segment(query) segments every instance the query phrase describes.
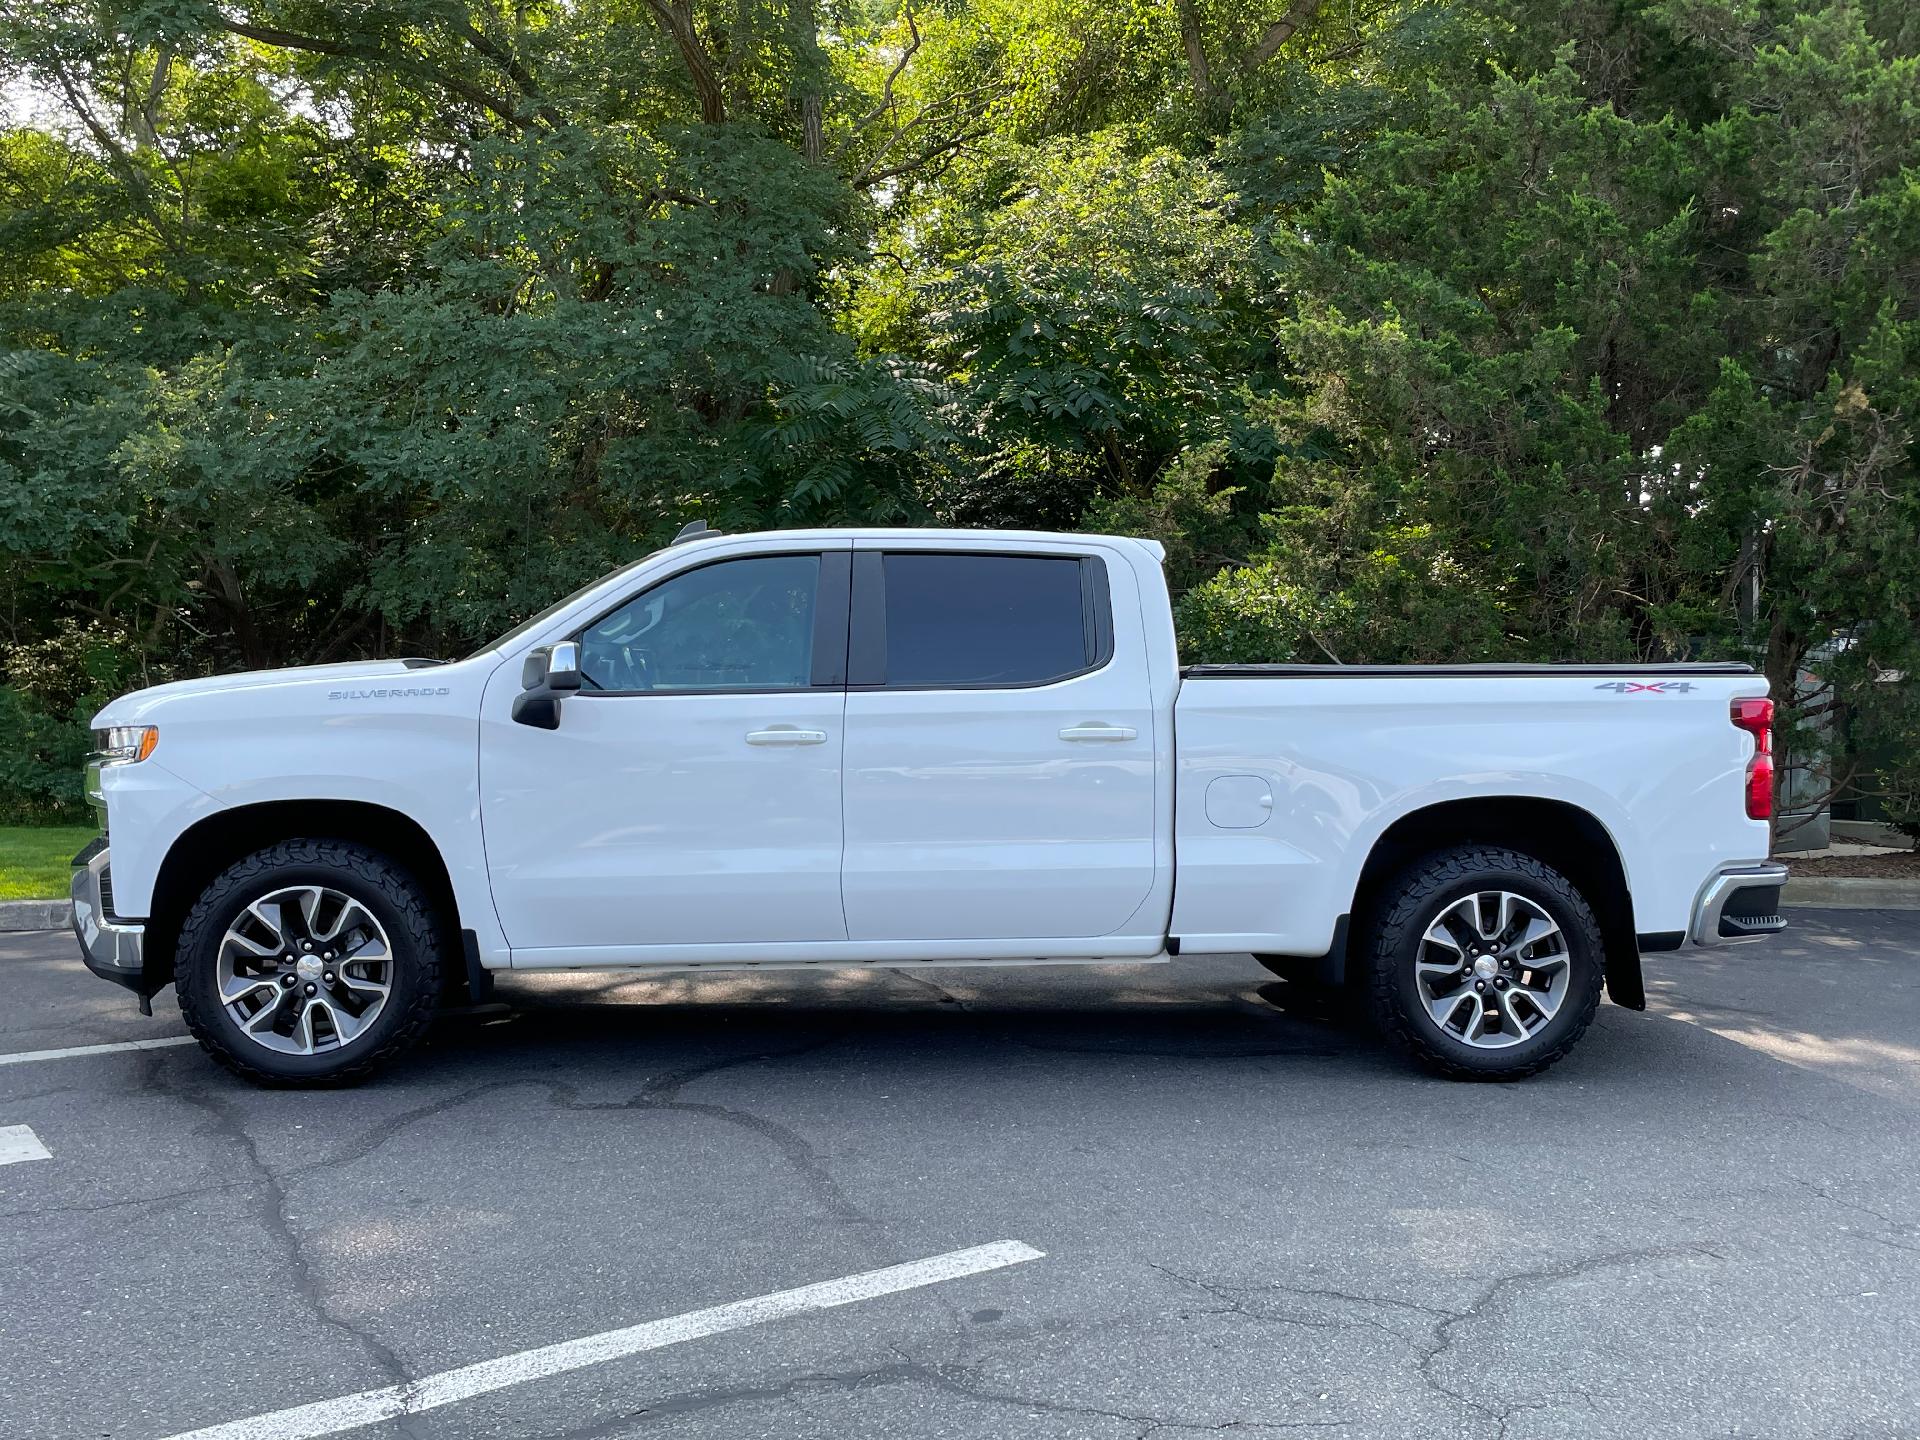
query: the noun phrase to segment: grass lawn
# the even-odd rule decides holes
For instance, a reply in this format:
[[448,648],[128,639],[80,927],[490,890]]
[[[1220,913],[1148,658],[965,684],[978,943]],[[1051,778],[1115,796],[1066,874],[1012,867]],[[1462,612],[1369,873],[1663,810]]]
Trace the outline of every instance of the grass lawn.
[[0,826],[0,900],[62,898],[70,891],[70,858],[98,833],[90,826]]

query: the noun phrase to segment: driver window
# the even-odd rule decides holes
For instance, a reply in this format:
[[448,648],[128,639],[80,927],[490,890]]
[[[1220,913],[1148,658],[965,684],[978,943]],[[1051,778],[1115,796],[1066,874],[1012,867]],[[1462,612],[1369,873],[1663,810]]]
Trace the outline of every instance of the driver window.
[[687,571],[647,590],[581,633],[582,671],[588,689],[629,692],[803,689],[811,684],[814,618],[820,563],[816,554],[745,557]]

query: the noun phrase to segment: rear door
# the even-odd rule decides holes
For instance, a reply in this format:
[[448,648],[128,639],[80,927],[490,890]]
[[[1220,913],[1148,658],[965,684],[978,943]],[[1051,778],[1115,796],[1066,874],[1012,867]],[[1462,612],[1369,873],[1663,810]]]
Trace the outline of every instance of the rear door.
[[1140,625],[1121,626],[1125,642],[1116,646],[1112,599],[1117,585],[1131,598],[1133,578],[1103,552],[1055,545],[1028,550],[863,540],[855,548],[845,736],[845,853],[841,883],[850,940],[861,941],[1099,937],[1122,930],[1153,889],[1155,877],[1155,716]]

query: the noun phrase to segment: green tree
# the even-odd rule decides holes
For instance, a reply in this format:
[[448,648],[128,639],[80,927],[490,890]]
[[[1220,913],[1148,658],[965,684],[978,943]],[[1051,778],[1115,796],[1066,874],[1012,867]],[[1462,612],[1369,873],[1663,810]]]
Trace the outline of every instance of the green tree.
[[[1271,9],[1218,0],[1164,3],[616,0],[561,6],[422,0],[345,8],[304,0],[23,0],[0,18],[0,83],[33,103],[0,132],[0,808],[71,804],[84,716],[123,687],[223,667],[460,649],[701,515],[725,527],[930,517],[964,524],[1101,525],[1163,540],[1187,646],[1202,659],[1753,658],[1782,697],[1803,800],[1842,785],[1915,796],[1920,568],[1914,418],[1920,402],[1920,11],[1893,0],[1299,0]],[[1845,739],[1831,767],[1814,731]]]

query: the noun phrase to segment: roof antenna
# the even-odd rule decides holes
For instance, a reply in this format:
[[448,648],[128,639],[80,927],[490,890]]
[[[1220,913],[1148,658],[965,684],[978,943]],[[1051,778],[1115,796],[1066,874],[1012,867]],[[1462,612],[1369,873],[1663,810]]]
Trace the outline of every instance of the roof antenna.
[[696,519],[689,522],[680,529],[670,544],[675,545],[692,540],[722,533],[710,529],[703,519]]

